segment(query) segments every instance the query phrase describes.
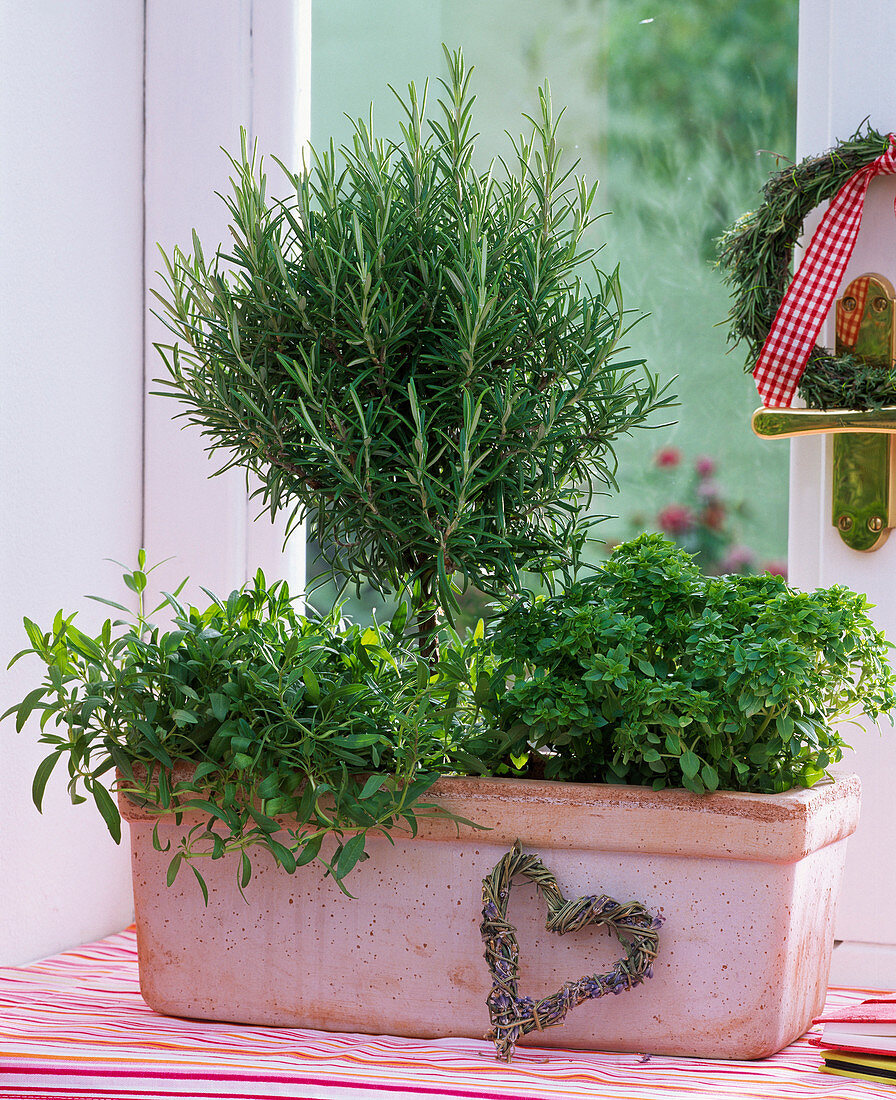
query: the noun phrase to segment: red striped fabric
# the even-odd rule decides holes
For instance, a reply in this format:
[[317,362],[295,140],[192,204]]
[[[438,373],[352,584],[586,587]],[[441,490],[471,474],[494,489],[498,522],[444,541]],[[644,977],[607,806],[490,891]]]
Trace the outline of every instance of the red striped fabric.
[[[889,1089],[846,1079],[834,1083],[818,1071],[821,1053],[802,1039],[777,1056],[761,1062],[729,1062],[658,1057],[643,1060],[637,1055],[519,1048],[510,1066],[496,1061],[492,1044],[467,1039],[423,1040],[195,1022],[159,1016],[144,1004],[138,990],[135,937],[132,929],[94,944],[25,967],[0,970],[0,1098],[23,1100],[192,1100],[196,1098],[256,1099],[291,1096],[311,1100],[430,1100],[436,1098],[467,1100],[692,1100],[708,1096],[744,1100],[821,1100],[832,1097],[856,1100],[895,1095]],[[826,1010],[865,999],[865,990],[831,990]]]
[[831,202],[815,232],[801,264],[780,305],[753,372],[758,392],[765,406],[789,406],[854,248],[861,222],[865,196],[871,180],[876,176],[896,173],[896,135],[889,135],[890,146],[884,154],[854,174],[841,188]]

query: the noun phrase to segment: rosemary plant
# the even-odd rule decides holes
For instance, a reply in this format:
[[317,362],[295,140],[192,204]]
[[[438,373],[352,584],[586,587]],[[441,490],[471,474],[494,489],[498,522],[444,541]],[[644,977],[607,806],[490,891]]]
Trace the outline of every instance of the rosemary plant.
[[427,91],[408,88],[400,141],[377,138],[371,122],[357,121],[352,146],[313,152],[301,173],[285,171],[292,197],[270,201],[263,164],[243,143],[227,201],[234,244],[208,261],[194,233],[192,256],[177,249],[165,259],[167,292],[159,297],[175,343],[159,346],[168,368],[164,391],[187,405],[183,413],[225,457],[222,469],[238,465],[259,475],[264,506],[289,513],[290,529],[311,516],[330,568],[353,581],[408,595],[421,650],[434,661],[439,614],[457,611],[455,592],[471,584],[489,594],[518,588],[520,569],[545,574],[574,562],[590,523],[584,516],[593,492],[614,488],[614,442],[672,400],[639,360],[612,361],[626,330],[618,273],[602,274],[582,237],[593,222],[594,189],[562,168],[548,86],[539,91],[539,116],[515,143],[513,160],[475,168],[470,75],[460,53],[446,52],[449,73],[435,118],[426,118]]

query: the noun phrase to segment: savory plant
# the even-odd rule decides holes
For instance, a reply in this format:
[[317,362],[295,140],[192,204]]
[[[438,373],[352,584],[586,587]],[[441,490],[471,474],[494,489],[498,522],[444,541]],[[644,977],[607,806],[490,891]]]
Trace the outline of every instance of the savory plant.
[[887,660],[890,645],[870,619],[865,598],[838,585],[808,593],[793,591],[779,575],[705,577],[689,555],[654,533],[621,544],[595,574],[552,597],[524,597],[511,604],[497,621],[490,646],[496,668],[476,693],[491,718],[495,742],[493,766],[540,769],[550,778],[684,787],[696,792],[725,790],[776,792],[817,783],[847,747],[835,722],[861,712],[874,719],[896,707],[896,680]]
[[[260,570],[253,583],[202,610],[182,606],[174,593],[154,610],[174,616],[174,628],[163,632],[146,619],[143,604],[148,572],[142,551],[137,569],[124,575],[125,584],[139,597],[136,618],[105,622],[96,637],[78,630],[73,616],[59,612],[49,632],[25,619],[31,646],[12,659],[35,653],[46,665],[45,681],[2,717],[15,713],[19,730],[34,711],[41,714],[41,742],[49,749],[34,778],[33,797],[39,810],[46,783],[60,759],[68,764],[70,796],[78,803],[90,794],[117,842],[121,833],[119,812],[102,779],[117,767],[121,792],[158,812],[197,810],[205,820],[188,831],[170,863],[169,884],[185,860],[206,889],[196,861],[240,852],[242,886],[251,875],[250,849],[260,845],[289,873],[316,858],[323,862],[339,884],[365,853],[366,836],[402,823],[414,830],[417,815],[440,812],[423,797],[441,772],[457,766],[451,757],[462,756],[463,727],[454,721],[455,702],[448,706],[426,663],[402,644],[404,604],[389,627],[361,629],[339,622],[338,610],[322,616],[299,614],[285,582],[268,585]],[[174,771],[178,761],[193,761],[196,769],[181,776]],[[287,828],[276,815],[293,815]],[[124,613],[124,605],[102,599]],[[328,835],[337,843],[321,848]]]
[[180,415],[200,427],[211,448],[258,475],[265,506],[290,513],[292,527],[310,515],[330,568],[355,582],[407,595],[422,651],[434,661],[439,614],[456,612],[455,586],[472,585],[491,596],[519,588],[521,569],[545,574],[574,560],[588,524],[584,513],[594,491],[614,487],[614,442],[671,400],[638,360],[613,361],[626,330],[618,273],[602,274],[582,238],[595,219],[594,190],[562,166],[548,88],[540,90],[538,117],[516,142],[512,161],[476,167],[470,80],[461,53],[446,53],[449,73],[435,118],[426,119],[426,93],[409,86],[400,141],[377,138],[371,122],[357,121],[352,146],[313,152],[303,172],[284,171],[293,195],[281,201],[269,200],[263,165],[243,146],[227,202],[233,247],[207,261],[195,233],[192,257],[176,248],[166,263],[167,292],[159,298],[175,343],[159,347],[169,371],[164,391],[188,406]]

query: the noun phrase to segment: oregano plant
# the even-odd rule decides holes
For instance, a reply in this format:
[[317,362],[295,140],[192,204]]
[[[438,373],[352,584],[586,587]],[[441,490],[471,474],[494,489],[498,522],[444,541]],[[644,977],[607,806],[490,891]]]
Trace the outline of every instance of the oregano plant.
[[480,676],[475,695],[489,716],[493,768],[527,769],[557,779],[684,787],[698,793],[722,789],[772,793],[817,783],[842,756],[846,743],[839,723],[863,713],[874,719],[896,707],[896,681],[888,659],[891,646],[869,616],[866,598],[839,585],[808,592],[795,591],[778,575],[704,577],[689,553],[650,533],[619,546],[594,575],[553,596],[520,597],[497,619],[490,643],[491,675]]
[[331,569],[355,582],[407,594],[421,651],[435,661],[440,618],[456,611],[456,589],[470,584],[492,595],[519,588],[522,569],[546,575],[573,562],[585,536],[592,492],[615,488],[614,443],[672,400],[637,359],[617,359],[627,327],[617,270],[602,273],[584,236],[595,221],[595,190],[563,166],[547,85],[509,160],[477,165],[469,73],[461,54],[446,52],[448,75],[433,117],[428,114],[427,91],[409,87],[399,137],[377,137],[372,122],[357,121],[350,146],[312,151],[302,171],[283,170],[288,197],[273,200],[262,163],[243,141],[227,201],[233,241],[208,258],[194,233],[191,255],[177,248],[166,258],[161,314],[176,340],[159,348],[168,367],[164,391],[187,406],[180,415],[199,427],[224,464],[254,471],[265,507],[289,514],[291,528],[310,516]]

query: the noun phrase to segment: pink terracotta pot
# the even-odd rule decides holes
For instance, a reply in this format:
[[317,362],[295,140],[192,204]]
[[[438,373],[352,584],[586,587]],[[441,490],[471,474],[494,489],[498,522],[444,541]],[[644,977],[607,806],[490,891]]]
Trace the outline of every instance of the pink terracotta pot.
[[[483,832],[442,820],[421,820],[418,836],[368,842],[371,858],[353,870],[348,884],[358,900],[348,900],[315,864],[288,875],[259,852],[243,900],[231,858],[202,862],[211,897],[207,909],[193,876],[182,871],[172,888],[165,886],[169,855],[152,848],[153,818],[121,798],[131,832],[141,988],[148,1005],[165,1014],[233,1022],[420,1037],[483,1036],[490,1026],[485,1000],[491,986],[480,936],[481,882],[516,840],[543,859],[567,897],[605,893],[621,902],[636,900],[664,917],[653,978],[631,991],[585,1003],[570,1013],[564,1024],[521,1040],[532,1045],[738,1059],[766,1057],[800,1036],[823,1005],[832,948],[835,905],[849,836],[857,825],[861,785],[853,775],[782,795],[694,794],[680,790],[656,792],[639,787],[467,778],[440,779],[432,800],[488,829]],[[520,995],[540,997],[583,975],[606,971],[623,952],[613,937],[592,926],[559,938],[545,933],[543,906],[528,880],[514,886],[508,917],[518,930],[521,958]],[[167,817],[159,824],[160,839],[175,846],[183,828]]]

